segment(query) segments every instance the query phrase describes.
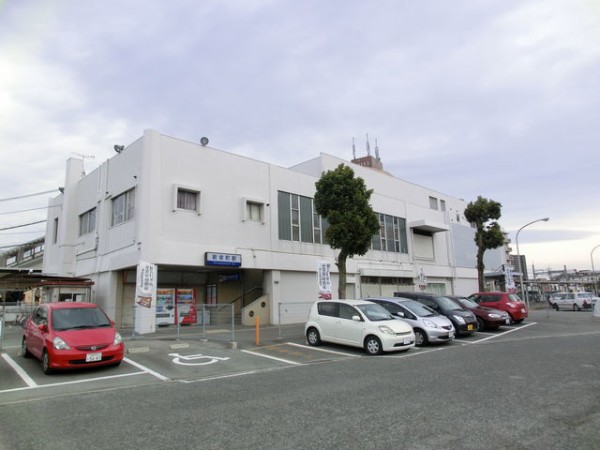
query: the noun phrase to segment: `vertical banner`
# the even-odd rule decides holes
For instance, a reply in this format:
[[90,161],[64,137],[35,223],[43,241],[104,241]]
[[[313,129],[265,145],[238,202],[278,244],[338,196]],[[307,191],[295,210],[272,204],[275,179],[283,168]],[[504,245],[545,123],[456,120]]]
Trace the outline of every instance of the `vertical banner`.
[[506,292],[512,293],[516,292],[516,287],[513,276],[513,268],[505,264],[504,266],[505,284],[505,288]]
[[143,334],[155,332],[156,328],[156,312],[157,270],[156,265],[150,263],[139,261],[137,269],[136,289],[135,310],[135,322],[134,327],[136,333]]
[[330,275],[331,263],[326,261],[319,261],[317,268],[317,280],[319,292],[318,299],[332,300],[331,280]]

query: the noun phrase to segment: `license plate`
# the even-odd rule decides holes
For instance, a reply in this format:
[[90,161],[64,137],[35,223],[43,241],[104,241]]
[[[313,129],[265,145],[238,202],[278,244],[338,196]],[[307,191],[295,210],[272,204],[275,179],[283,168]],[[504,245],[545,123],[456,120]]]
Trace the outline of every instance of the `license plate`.
[[474,325],[472,324],[468,324],[467,326],[467,330],[470,331],[474,329]]
[[508,325],[510,325],[510,320],[508,317],[506,320],[505,318],[505,323]]
[[414,341],[410,338],[404,338],[403,340],[403,344],[406,345],[408,345],[412,343]]
[[100,352],[96,352],[98,353],[90,353],[86,354],[86,362],[94,362],[101,361],[102,359],[102,353]]

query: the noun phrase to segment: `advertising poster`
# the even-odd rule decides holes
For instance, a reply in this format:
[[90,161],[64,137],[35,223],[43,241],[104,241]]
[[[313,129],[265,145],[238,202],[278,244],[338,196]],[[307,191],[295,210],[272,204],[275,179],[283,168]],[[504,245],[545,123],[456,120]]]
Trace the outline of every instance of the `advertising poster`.
[[324,261],[319,261],[317,269],[317,280],[319,292],[319,299],[331,300],[332,298],[331,280],[330,275],[331,263]]
[[135,319],[134,328],[136,333],[140,334],[153,333],[156,329],[155,313],[156,311],[156,286],[157,270],[156,265],[149,263],[140,261],[137,268],[136,288],[135,309]]

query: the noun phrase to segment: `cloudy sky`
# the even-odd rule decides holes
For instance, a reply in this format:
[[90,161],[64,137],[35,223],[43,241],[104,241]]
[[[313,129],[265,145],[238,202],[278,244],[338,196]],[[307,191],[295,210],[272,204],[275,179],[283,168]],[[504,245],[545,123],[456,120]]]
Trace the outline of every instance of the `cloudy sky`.
[[[600,0],[179,0],[161,1],[139,0],[0,0],[0,247],[25,242],[44,234],[45,224],[12,228],[44,219],[49,194],[6,200],[55,189],[63,184],[66,159],[83,156],[88,172],[113,155],[113,144],[129,144],[150,127],[168,135],[196,142],[207,135],[211,146],[287,167],[327,152],[350,161],[354,136],[359,157],[365,153],[367,132],[373,150],[376,138],[385,169],[400,178],[470,202],[479,195],[502,203],[501,225],[515,243],[515,231],[529,222],[549,216],[551,220],[530,225],[519,234],[520,251],[536,269],[591,269],[591,250],[600,243],[600,155]],[[600,249],[593,253],[595,268],[600,267]]]

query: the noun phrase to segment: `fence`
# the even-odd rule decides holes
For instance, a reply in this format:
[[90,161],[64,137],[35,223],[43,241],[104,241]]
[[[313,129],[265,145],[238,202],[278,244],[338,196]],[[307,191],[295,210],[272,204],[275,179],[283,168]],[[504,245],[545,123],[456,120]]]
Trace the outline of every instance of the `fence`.
[[0,304],[0,350],[1,350],[9,346],[19,346],[22,338],[22,327],[25,321],[33,311],[36,305],[20,302],[15,303],[4,303]]
[[[183,334],[188,338],[210,339],[217,340],[226,340],[235,341],[236,318],[234,304],[218,304],[210,305],[203,304],[199,305],[189,306],[184,310],[178,311],[178,318],[173,311],[167,317],[163,314],[154,316],[144,317],[146,309],[138,305],[133,306],[133,324],[139,323],[138,327],[150,329],[154,328],[160,336],[180,338]],[[134,324],[131,331],[131,337],[135,339],[143,335],[137,332]],[[143,323],[144,320],[155,320],[155,327],[150,327],[148,322]]]
[[307,321],[310,308],[314,303],[314,301],[309,302],[294,302],[278,303],[278,319],[279,337],[282,338],[286,330],[289,330],[297,333],[297,327],[290,327],[285,325],[299,324],[303,324]]

